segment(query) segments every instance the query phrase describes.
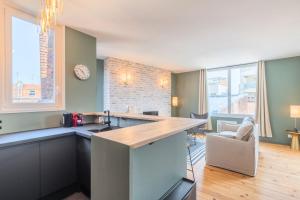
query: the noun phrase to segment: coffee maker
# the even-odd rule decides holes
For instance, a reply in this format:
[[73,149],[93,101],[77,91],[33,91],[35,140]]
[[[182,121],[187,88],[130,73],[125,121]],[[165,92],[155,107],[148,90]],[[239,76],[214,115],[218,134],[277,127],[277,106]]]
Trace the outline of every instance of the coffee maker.
[[75,113],[65,113],[63,114],[62,123],[63,127],[72,127],[83,126],[84,123],[83,116],[82,114],[74,112]]
[[73,116],[72,113],[63,113],[62,122],[63,127],[72,127],[73,124],[72,121]]

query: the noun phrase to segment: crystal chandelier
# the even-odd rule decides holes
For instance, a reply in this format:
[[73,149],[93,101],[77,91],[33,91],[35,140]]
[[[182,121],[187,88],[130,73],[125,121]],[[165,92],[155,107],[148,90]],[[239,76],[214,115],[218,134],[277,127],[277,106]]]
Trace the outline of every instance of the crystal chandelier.
[[41,32],[44,33],[48,32],[48,31],[52,26],[56,24],[56,19],[58,15],[62,14],[63,8],[63,0],[41,0],[41,9],[40,20]]

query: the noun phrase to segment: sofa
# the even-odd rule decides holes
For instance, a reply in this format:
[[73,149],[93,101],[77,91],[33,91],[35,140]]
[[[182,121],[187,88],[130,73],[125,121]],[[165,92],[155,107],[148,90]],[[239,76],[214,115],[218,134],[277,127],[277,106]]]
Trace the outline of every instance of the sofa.
[[221,123],[218,128],[220,132],[212,134],[208,134],[206,138],[206,164],[209,165],[233,171],[244,174],[250,176],[255,176],[256,174],[258,164],[259,142],[259,138],[257,130],[257,126],[252,118],[246,117],[241,124],[232,124],[224,122]]

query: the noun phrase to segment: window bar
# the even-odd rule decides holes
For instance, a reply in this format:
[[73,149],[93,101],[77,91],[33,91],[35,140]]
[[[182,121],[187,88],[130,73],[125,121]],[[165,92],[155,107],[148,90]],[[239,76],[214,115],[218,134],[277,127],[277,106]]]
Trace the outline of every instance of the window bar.
[[228,71],[228,114],[231,114],[231,69],[228,69],[227,73]]

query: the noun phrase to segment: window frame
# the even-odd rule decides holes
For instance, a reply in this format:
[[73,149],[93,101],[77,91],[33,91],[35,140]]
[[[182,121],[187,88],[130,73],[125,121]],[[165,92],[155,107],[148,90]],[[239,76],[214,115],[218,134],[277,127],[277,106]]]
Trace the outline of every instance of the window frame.
[[[231,107],[231,70],[233,69],[237,69],[241,68],[248,67],[255,64],[257,66],[258,66],[258,62],[254,62],[250,63],[244,64],[230,66],[215,68],[207,69],[207,72],[214,71],[225,70],[227,71],[228,83],[228,95],[227,93],[228,101],[228,106],[227,104],[228,113],[209,113],[214,117],[222,117],[227,118],[225,117],[236,118],[241,118],[249,116],[251,117],[255,116],[255,113],[251,115],[252,114],[232,114]],[[255,101],[255,106],[257,102],[258,101]],[[257,93],[257,88],[256,90],[256,95]],[[255,69],[258,70],[258,69],[259,68]],[[208,92],[208,87],[207,90]],[[206,82],[208,82],[207,80]],[[209,97],[208,98],[209,100]],[[208,103],[209,105],[209,102]]]
[[55,34],[55,78],[54,76],[55,84],[54,86],[55,90],[55,103],[13,103],[12,94],[12,52],[12,17],[14,16],[23,20],[37,24],[37,18],[31,15],[7,5],[1,4],[0,5],[0,71],[1,75],[0,86],[1,91],[0,96],[0,113],[8,113],[31,112],[58,111],[65,110],[65,59],[65,27],[57,24],[54,28]]

